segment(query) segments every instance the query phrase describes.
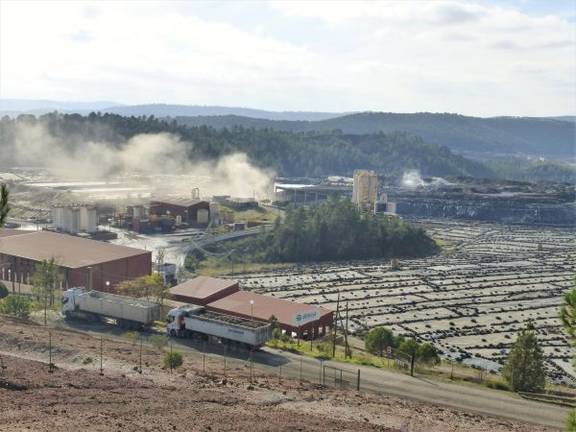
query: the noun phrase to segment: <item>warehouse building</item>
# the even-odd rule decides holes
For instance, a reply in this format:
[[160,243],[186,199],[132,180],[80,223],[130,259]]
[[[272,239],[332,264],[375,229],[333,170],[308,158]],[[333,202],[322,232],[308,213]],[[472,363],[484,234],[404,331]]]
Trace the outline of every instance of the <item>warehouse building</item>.
[[234,293],[240,290],[238,281],[200,276],[175,286],[169,289],[169,298],[178,302],[189,303],[203,306]]
[[269,322],[271,317],[276,318],[280,328],[289,334],[294,334],[306,339],[324,336],[333,323],[333,312],[323,308],[319,307],[258,294],[247,291],[238,291],[206,305],[208,310],[249,319]]
[[151,252],[82,238],[70,235],[46,231],[35,231],[4,230],[0,232],[0,279],[16,284],[30,284],[36,265],[43,260],[54,258],[62,272],[62,289],[77,286],[83,286],[102,291],[110,291],[120,282],[150,274],[152,265]]
[[150,202],[150,215],[163,216],[168,216],[173,217],[177,224],[182,223],[193,225],[205,225],[209,223],[210,211],[210,205],[208,201],[189,198],[164,198],[161,200],[155,200]]

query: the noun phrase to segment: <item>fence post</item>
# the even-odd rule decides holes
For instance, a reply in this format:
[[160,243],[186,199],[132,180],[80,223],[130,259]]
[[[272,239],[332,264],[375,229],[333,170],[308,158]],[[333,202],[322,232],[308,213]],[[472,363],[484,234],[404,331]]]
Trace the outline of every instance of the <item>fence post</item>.
[[103,375],[103,336],[101,336],[100,347],[100,375]]
[[205,375],[206,369],[206,343],[204,340],[203,345],[203,358],[202,356],[203,364],[203,372]]
[[361,373],[360,369],[358,369],[357,374],[357,384],[356,388],[359,393],[360,390],[360,379]]
[[49,332],[49,373],[51,373],[53,372],[52,353],[52,339],[51,332]]
[[302,374],[303,362],[302,358],[300,358],[299,371],[299,381],[301,384],[302,380]]
[[251,347],[250,352],[250,383],[254,382],[253,381],[253,351]]
[[415,358],[415,353],[412,353],[411,358],[410,374],[413,378],[414,374]]

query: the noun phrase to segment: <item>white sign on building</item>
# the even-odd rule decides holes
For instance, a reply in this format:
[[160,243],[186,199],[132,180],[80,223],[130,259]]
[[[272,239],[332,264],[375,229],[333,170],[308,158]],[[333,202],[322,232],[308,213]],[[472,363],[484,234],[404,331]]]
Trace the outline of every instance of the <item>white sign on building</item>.
[[320,318],[320,314],[318,309],[314,309],[316,310],[312,310],[304,312],[298,312],[294,314],[292,322],[295,327],[299,327],[311,322],[318,320]]

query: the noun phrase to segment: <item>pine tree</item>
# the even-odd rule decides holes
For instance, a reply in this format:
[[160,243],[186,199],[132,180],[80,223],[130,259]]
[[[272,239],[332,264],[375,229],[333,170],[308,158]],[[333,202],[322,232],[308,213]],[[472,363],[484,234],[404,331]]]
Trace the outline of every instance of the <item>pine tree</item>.
[[3,183],[0,187],[0,227],[4,226],[6,219],[10,210],[9,201],[9,193],[8,188]]
[[545,372],[543,351],[539,345],[533,326],[530,322],[527,327],[521,331],[507,358],[502,374],[510,386],[513,391],[534,392],[539,392],[545,389]]

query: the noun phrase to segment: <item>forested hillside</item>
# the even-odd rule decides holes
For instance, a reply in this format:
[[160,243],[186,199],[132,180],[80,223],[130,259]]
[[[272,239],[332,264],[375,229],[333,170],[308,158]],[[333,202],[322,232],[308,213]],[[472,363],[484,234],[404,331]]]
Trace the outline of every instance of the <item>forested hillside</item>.
[[576,140],[576,123],[568,117],[560,119],[550,118],[508,117],[482,118],[464,116],[456,114],[417,113],[411,114],[383,113],[368,113],[355,114],[319,121],[278,121],[232,116],[176,117],[177,122],[184,125],[193,126],[205,125],[218,128],[238,126],[273,129],[296,132],[339,130],[347,134],[371,134],[381,132],[388,133],[403,131],[411,135],[420,136],[425,142],[446,146],[455,151],[475,154],[528,154],[555,157],[574,157],[575,153],[574,144]]
[[[250,261],[263,262],[312,262],[363,259],[427,256],[438,252],[438,246],[423,230],[399,219],[388,219],[368,213],[360,213],[349,200],[331,200],[316,206],[307,207],[291,207],[287,210],[285,219],[282,224],[277,220],[272,230],[254,237],[227,244],[222,243],[212,246],[219,252],[234,250],[236,256]],[[202,252],[197,252],[187,265],[194,265],[196,261],[205,258]]]
[[[452,153],[448,148],[426,143],[420,138],[403,133],[345,134],[339,132],[295,133],[272,130],[260,130],[244,128],[216,129],[204,126],[196,127],[181,126],[174,121],[166,121],[151,117],[126,117],[110,114],[92,114],[88,116],[76,115],[49,114],[37,118],[30,116],[21,116],[14,120],[3,118],[0,122],[0,149],[3,155],[1,162],[5,167],[18,162],[13,160],[15,145],[26,146],[26,140],[31,135],[20,136],[18,132],[25,128],[41,126],[43,132],[64,143],[72,149],[82,141],[100,142],[105,141],[121,147],[127,139],[139,134],[167,132],[179,135],[187,144],[186,151],[189,159],[214,159],[226,154],[243,151],[258,166],[274,169],[278,174],[286,176],[318,176],[330,174],[350,175],[357,168],[373,169],[384,174],[399,174],[408,169],[419,169],[423,175],[438,176],[458,175],[489,176],[493,172],[481,164]],[[31,136],[38,137],[38,130]]]

